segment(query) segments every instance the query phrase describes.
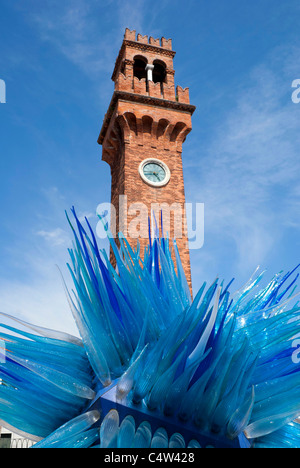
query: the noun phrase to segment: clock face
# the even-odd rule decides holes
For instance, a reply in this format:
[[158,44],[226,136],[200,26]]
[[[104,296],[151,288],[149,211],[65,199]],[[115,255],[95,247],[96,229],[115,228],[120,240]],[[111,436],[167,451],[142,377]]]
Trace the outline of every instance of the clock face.
[[170,178],[170,172],[166,164],[156,159],[149,159],[151,158],[145,160],[140,164],[139,171],[141,178],[147,183],[155,187],[161,187],[165,185],[169,182]]
[[151,182],[159,182],[159,183],[163,182],[166,176],[166,172],[164,168],[160,165],[156,163],[150,163],[152,162],[145,164],[143,168],[143,172],[146,178]]

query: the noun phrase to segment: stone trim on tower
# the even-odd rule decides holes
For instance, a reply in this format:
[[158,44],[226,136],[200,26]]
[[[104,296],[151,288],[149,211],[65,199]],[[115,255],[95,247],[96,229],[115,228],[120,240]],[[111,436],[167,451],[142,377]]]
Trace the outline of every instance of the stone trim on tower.
[[136,102],[166,109],[172,109],[176,110],[180,112],[186,113],[191,116],[196,109],[196,107],[185,102],[181,102],[181,100],[187,100],[188,92],[188,87],[184,90],[179,86],[175,89],[178,94],[178,101],[165,100],[160,98],[156,98],[152,96],[140,95],[132,93],[128,93],[124,91],[115,91],[111,100],[108,111],[105,116],[101,130],[98,139],[98,143],[102,144],[106,135],[107,129],[109,125],[116,107],[118,101],[121,100],[131,102]]

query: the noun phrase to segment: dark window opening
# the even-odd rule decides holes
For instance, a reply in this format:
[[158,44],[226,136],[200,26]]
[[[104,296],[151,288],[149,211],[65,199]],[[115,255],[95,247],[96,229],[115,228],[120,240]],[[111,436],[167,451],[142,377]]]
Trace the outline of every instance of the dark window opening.
[[146,68],[147,62],[144,60],[140,58],[136,58],[134,61],[134,76],[138,78],[140,80],[144,78],[147,79],[147,75]]
[[153,78],[153,82],[156,83],[160,83],[161,91],[162,95],[163,93],[163,83],[167,82],[166,81],[166,67],[164,63],[162,62],[154,61]]
[[154,62],[153,79],[154,83],[161,82],[159,83],[164,83],[166,79],[166,68],[163,64]]
[[11,439],[12,435],[10,434],[1,434],[0,437],[0,448],[11,448]]

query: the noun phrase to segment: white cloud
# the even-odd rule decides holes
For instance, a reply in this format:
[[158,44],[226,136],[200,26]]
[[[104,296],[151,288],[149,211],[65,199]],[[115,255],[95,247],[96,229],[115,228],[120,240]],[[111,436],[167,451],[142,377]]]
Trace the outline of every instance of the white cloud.
[[61,232],[57,229],[58,235],[54,231],[40,235],[36,235],[34,239],[21,240],[15,245],[10,260],[10,264],[7,268],[9,275],[0,277],[0,311],[38,325],[76,334],[76,328],[64,291],[58,266],[71,289],[72,283],[66,265],[69,260],[67,249],[72,243],[61,237]]
[[69,260],[68,250],[72,245],[72,233],[64,216],[63,208],[66,199],[57,187],[51,187],[42,191],[40,195],[40,201],[43,207],[32,220],[31,230],[22,232],[16,224],[14,235],[14,242],[6,248],[5,270],[0,279],[0,311],[38,325],[76,334],[77,330],[64,291],[58,266],[61,270],[69,287],[73,287],[66,264]]
[[112,0],[98,2],[94,0],[87,2],[83,0],[66,0],[63,4],[55,1],[52,8],[34,8],[30,15],[31,22],[38,28],[41,39],[54,44],[60,52],[92,78],[99,78],[99,73],[104,71],[111,73],[116,55],[122,39],[119,33],[124,33],[126,27],[142,31],[145,14],[145,0],[138,0],[134,3],[130,0],[119,0],[114,2],[115,13],[113,17],[106,16],[107,23],[104,27],[107,6],[113,4]]
[[206,243],[210,235],[219,238],[221,243],[226,239],[235,245],[235,255],[230,259],[239,273],[242,270],[250,271],[258,264],[263,264],[266,257],[280,240],[285,229],[290,225],[300,230],[299,208],[300,200],[299,182],[300,166],[299,150],[300,146],[299,119],[299,107],[291,103],[291,77],[297,76],[297,68],[293,58],[295,50],[290,53],[285,49],[281,48],[274,51],[265,64],[255,67],[247,82],[243,84],[237,92],[235,106],[229,109],[224,119],[215,130],[209,145],[201,149],[205,152],[200,159],[195,157],[195,165],[188,169],[187,177],[194,188],[189,190],[197,200],[205,203],[205,233]]
[[123,31],[127,27],[132,30],[135,29],[138,33],[145,34],[148,32],[144,32],[144,25],[145,13],[146,5],[144,0],[137,0],[133,3],[132,0],[120,0],[117,2],[118,6],[117,10],[118,12],[118,21]]
[[104,34],[99,25],[99,17],[105,11],[105,5],[111,2],[106,2],[101,4],[101,10],[98,11],[99,16],[95,15],[95,11],[96,1],[86,2],[82,0],[67,0],[63,3],[59,2],[54,2],[51,8],[33,8],[29,17],[31,21],[38,29],[41,39],[51,43],[69,60],[77,66],[92,79],[99,78],[99,73],[107,70],[111,65],[115,43],[112,32],[108,34]]
[[78,332],[69,307],[60,279],[59,272],[52,268],[48,273],[48,277],[38,278],[28,284],[24,281],[12,281],[6,282],[1,279],[0,286],[0,311],[36,325],[57,330],[66,332],[78,336]]
[[51,231],[44,231],[42,230],[37,232],[37,235],[43,238],[53,246],[55,247],[58,246],[69,244],[69,235],[63,230],[59,228],[57,228]]

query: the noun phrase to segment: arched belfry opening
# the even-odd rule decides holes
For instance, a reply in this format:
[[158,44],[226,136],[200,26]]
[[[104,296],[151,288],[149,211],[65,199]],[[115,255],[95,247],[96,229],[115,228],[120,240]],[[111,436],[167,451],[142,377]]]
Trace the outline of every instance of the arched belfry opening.
[[153,63],[154,67],[153,72],[153,79],[154,83],[160,82],[161,83],[165,83],[166,81],[166,66],[163,61],[155,60]]
[[162,95],[163,93],[163,84],[166,83],[166,67],[165,63],[159,60],[155,60],[153,63],[154,68],[153,69],[153,82],[156,83],[160,83],[161,91]]
[[137,56],[134,58],[134,62],[133,71],[134,77],[136,77],[140,80],[144,78],[145,79],[147,79],[147,74],[146,67],[148,62],[147,59],[141,56]]

